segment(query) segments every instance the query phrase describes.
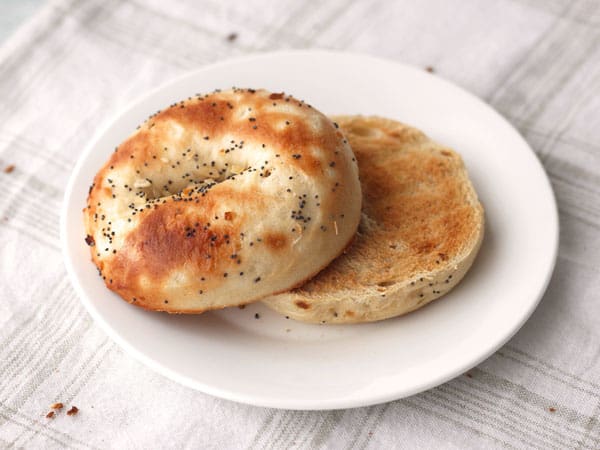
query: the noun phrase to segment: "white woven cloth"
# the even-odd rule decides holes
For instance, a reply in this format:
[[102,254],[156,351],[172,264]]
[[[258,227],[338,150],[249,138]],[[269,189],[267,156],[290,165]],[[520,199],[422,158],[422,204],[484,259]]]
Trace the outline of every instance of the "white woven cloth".
[[[230,2],[219,1],[56,0],[46,6],[0,48],[0,443],[0,447],[49,448],[462,448],[600,448],[600,2],[592,0],[481,0],[367,1],[333,0]],[[296,412],[252,407],[214,398],[171,382],[124,354],[89,318],[67,280],[59,249],[58,220],[65,184],[78,157],[97,127],[142,93],[177,76],[211,62],[250,52],[311,47],[344,49],[375,54],[425,68],[431,65],[435,72],[486,99],[522,132],[542,161],[553,183],[560,209],[561,239],[556,271],[541,304],[522,330],[501,350],[467,374],[434,389],[406,399],[372,407],[326,412]],[[54,419],[45,419],[50,404],[61,400],[66,406]],[[73,417],[64,413],[72,404],[81,410]]]

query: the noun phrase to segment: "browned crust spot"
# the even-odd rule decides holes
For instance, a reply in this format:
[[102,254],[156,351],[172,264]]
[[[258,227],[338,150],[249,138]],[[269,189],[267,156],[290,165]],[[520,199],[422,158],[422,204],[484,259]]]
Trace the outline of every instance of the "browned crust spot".
[[[187,267],[197,273],[216,278],[235,262],[229,257],[240,248],[239,234],[230,226],[223,224],[216,224],[207,229],[200,225],[209,221],[202,213],[203,209],[198,210],[175,202],[169,202],[147,213],[133,232],[127,236],[125,245],[115,256],[111,265],[111,276],[114,283],[107,285],[128,300],[140,294],[140,276],[144,276],[159,284],[174,271]],[[143,302],[150,300],[141,296],[135,300]]]
[[295,300],[295,305],[300,308],[305,310],[310,309],[311,305],[304,301],[300,300],[296,301]]
[[289,240],[285,234],[281,233],[270,232],[265,235],[264,242],[270,249],[275,250],[280,250],[288,247]]

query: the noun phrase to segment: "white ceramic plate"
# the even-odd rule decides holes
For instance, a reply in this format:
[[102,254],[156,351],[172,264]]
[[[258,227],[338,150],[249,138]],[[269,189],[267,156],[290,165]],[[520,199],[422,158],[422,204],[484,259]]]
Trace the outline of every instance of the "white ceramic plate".
[[[326,409],[364,406],[408,396],[441,384],[479,363],[503,345],[523,324],[539,302],[553,270],[558,244],[557,208],[548,179],[531,149],[510,124],[483,102],[463,90],[420,69],[362,55],[308,51],[257,55],[210,66],[165,85],[132,105],[91,141],[75,168],[66,191],[61,227],[64,256],[71,280],[91,315],[119,345],[151,368],[180,383],[222,398],[263,406],[299,409]],[[462,155],[487,214],[486,234],[479,256],[465,279],[445,298],[407,316],[372,324],[341,326],[301,324],[281,317],[259,304],[195,316],[177,316],[148,312],[127,304],[105,288],[94,267],[85,244],[81,213],[92,178],[117,144],[129,135],[150,113],[196,93],[234,86],[284,91],[305,100],[327,114],[375,114],[390,117],[418,127],[435,140],[455,148]]]

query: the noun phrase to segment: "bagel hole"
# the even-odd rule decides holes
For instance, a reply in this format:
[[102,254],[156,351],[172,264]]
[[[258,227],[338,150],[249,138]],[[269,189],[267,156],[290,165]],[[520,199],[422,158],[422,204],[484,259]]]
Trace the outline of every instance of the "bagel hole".
[[[226,167],[221,168],[220,170],[218,166],[211,169],[212,174],[205,175],[199,174],[194,174],[196,177],[191,176],[183,181],[176,181],[172,183],[168,183],[162,186],[164,192],[165,192],[170,196],[180,196],[185,197],[204,192],[218,184],[221,183],[242,172],[247,169],[243,168],[238,172]],[[156,192],[152,192],[153,196],[147,196],[147,198],[153,200],[164,197],[164,195],[156,195]]]
[[[251,169],[247,163],[226,165],[218,164],[213,165],[208,163],[201,167],[197,166],[195,171],[191,166],[184,170],[189,170],[189,173],[185,173],[183,177],[175,175],[167,177],[163,175],[160,180],[148,178],[138,178],[133,186],[136,190],[138,196],[143,196],[146,201],[155,201],[163,198],[172,196],[187,197],[198,195],[206,192],[217,184],[221,183],[239,175]],[[271,169],[264,172],[263,177],[267,177],[271,175]]]

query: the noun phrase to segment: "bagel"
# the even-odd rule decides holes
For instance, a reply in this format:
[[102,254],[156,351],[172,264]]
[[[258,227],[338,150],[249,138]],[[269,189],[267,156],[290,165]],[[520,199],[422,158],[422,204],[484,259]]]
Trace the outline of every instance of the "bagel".
[[128,302],[147,309],[179,313],[199,313],[208,310],[243,304],[298,286],[321,270],[348,246],[360,221],[361,193],[357,165],[349,144],[333,122],[310,105],[284,94],[250,89],[233,89],[187,98],[149,117],[134,133],[118,146],[94,178],[84,210],[85,240],[90,247],[92,259],[107,287]]
[[348,138],[359,164],[363,197],[362,219],[353,245],[316,277],[297,289],[264,299],[265,304],[280,313],[297,320],[316,323],[351,323],[376,321],[408,313],[425,305],[448,292],[461,280],[475,259],[484,236],[484,212],[461,158],[457,153],[432,141],[419,130],[392,120],[376,117],[347,116],[334,118]]

